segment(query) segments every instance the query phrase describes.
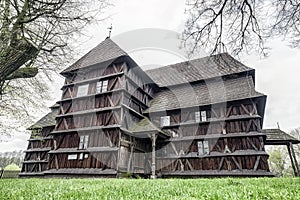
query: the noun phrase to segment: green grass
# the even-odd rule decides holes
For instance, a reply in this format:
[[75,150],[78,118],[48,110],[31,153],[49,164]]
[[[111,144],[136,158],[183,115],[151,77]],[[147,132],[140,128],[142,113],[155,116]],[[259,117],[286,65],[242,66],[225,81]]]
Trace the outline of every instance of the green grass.
[[241,179],[229,178],[222,179],[159,179],[155,180],[135,179],[0,179],[0,199],[53,199],[131,199],[184,199],[265,199],[293,199],[300,200],[300,178],[245,178]]

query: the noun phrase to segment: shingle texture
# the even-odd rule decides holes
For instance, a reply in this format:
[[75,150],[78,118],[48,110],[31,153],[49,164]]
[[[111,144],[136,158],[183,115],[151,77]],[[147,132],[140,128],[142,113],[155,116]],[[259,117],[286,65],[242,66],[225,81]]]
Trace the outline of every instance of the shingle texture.
[[151,103],[150,107],[144,113],[162,111],[183,108],[206,105],[236,100],[248,98],[252,98],[256,97],[263,96],[263,94],[255,91],[253,80],[252,76],[241,76],[243,77],[234,78],[223,80],[222,78],[211,80],[209,80],[194,84],[186,84],[175,87],[171,87],[167,89],[165,89],[158,93],[156,95]]
[[264,129],[261,131],[267,135],[267,141],[285,141],[295,143],[300,143],[300,141],[292,136],[279,129]]
[[162,131],[154,125],[149,119],[145,118],[141,120],[132,127],[131,127],[129,131],[133,132],[134,133],[144,132],[157,131]]
[[127,55],[128,54],[124,51],[115,43],[109,38],[107,38],[102,42],[82,57],[72,65],[60,73],[64,73],[79,69],[80,69],[104,62],[114,59],[118,58],[118,57]]
[[220,77],[226,75],[232,74],[249,71],[253,70],[235,59],[225,52],[221,54],[215,55],[189,61],[179,63],[159,68],[148,70],[145,72],[161,87],[175,85],[185,83],[212,78],[215,77]]
[[39,120],[34,124],[27,129],[33,130],[32,129],[44,128],[43,127],[55,126],[56,122],[55,117],[57,116],[58,112],[58,107],[52,107],[52,111],[47,114]]

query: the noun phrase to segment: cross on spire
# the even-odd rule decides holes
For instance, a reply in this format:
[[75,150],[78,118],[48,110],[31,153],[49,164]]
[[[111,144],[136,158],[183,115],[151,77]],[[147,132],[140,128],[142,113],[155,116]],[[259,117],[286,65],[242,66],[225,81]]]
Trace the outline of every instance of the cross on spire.
[[109,30],[109,34],[108,38],[112,37],[111,36],[112,28],[113,28],[111,23],[111,26],[107,28]]

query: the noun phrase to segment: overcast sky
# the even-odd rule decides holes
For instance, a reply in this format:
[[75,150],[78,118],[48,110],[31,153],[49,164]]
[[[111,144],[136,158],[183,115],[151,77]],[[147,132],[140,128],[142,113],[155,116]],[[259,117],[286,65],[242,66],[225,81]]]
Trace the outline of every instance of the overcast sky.
[[[249,67],[256,69],[256,90],[267,95],[267,102],[264,123],[264,128],[274,128],[279,121],[281,129],[288,131],[294,128],[300,127],[300,81],[299,77],[300,67],[300,53],[299,49],[292,49],[288,47],[286,43],[279,40],[273,40],[269,45],[271,49],[269,58],[260,58],[258,54],[245,55],[239,59]],[[185,19],[184,11],[185,1],[163,0],[123,0],[115,2],[115,7],[109,9],[108,13],[111,17],[104,22],[89,28],[87,31],[91,38],[81,43],[82,55],[105,39],[108,34],[107,28],[113,23],[112,38],[118,39],[118,36],[123,35],[128,32],[138,29],[152,28],[153,29],[167,30],[179,33],[183,30]],[[174,63],[181,61],[182,58],[175,53],[166,51],[149,49],[141,52],[132,51],[130,55],[142,66],[156,65],[161,66]],[[0,151],[7,151],[23,149],[27,149],[27,140],[30,134],[18,134],[13,137],[7,138],[1,136]],[[49,102],[49,106],[61,98],[61,93],[60,89],[63,83],[63,77],[58,77],[52,85],[53,89],[51,93],[54,102]],[[151,39],[151,34],[146,34],[145,37],[138,37],[139,40],[147,40]],[[49,111],[45,109],[37,119],[37,120]],[[199,57],[205,55],[205,51],[197,56]],[[122,48],[124,47],[117,42]]]

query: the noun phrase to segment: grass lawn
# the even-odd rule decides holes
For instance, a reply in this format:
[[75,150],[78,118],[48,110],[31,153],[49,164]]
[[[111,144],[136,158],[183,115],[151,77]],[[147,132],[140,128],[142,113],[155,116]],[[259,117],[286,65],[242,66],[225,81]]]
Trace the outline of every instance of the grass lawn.
[[234,178],[227,178],[219,179],[159,179],[155,180],[135,179],[0,179],[0,200],[13,199],[68,199],[158,199],[240,199],[291,199],[300,200],[300,178]]

